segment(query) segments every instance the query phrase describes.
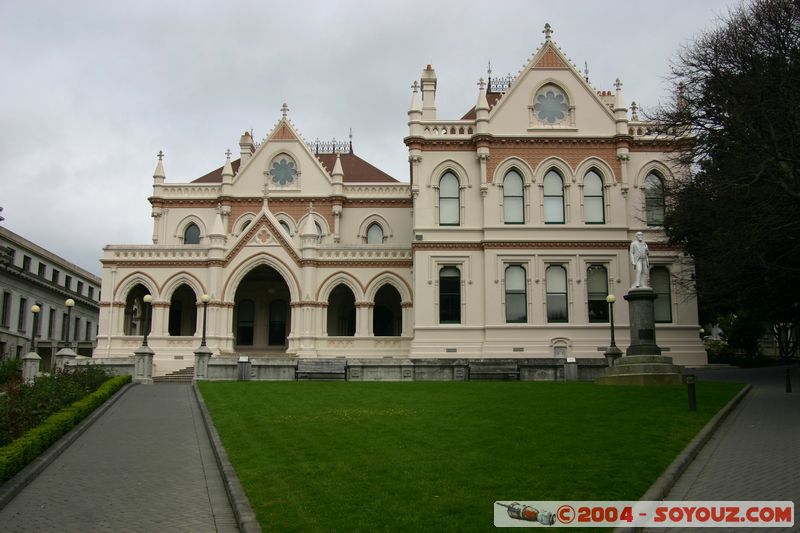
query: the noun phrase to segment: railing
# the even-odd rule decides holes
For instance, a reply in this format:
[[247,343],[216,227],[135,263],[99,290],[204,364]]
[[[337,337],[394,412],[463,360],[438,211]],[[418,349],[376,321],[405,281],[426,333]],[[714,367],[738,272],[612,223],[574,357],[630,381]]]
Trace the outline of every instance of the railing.
[[203,260],[208,258],[208,249],[199,245],[183,245],[179,247],[170,245],[109,245],[104,248],[103,260],[124,260],[128,261],[143,260]]
[[456,121],[438,121],[434,123],[423,123],[423,135],[434,137],[449,137],[468,138],[475,133],[475,122],[467,120],[458,120]]

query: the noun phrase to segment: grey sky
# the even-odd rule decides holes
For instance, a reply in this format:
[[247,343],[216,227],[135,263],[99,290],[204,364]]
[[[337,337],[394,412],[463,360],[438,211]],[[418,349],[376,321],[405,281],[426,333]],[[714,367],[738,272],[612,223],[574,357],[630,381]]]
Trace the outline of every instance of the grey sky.
[[4,1],[0,5],[0,64],[4,73],[0,91],[0,200],[6,227],[97,274],[104,244],[148,244],[153,226],[148,202],[157,152],[164,149],[167,182],[189,181],[222,164],[227,147],[236,152],[240,134],[251,127],[260,141],[280,116],[280,105],[286,100],[293,122],[306,139],[344,139],[352,127],[355,153],[401,180],[407,181],[407,153],[402,141],[405,135],[411,83],[430,62],[438,74],[437,108],[441,118],[458,118],[476,102],[478,78],[485,77],[488,60],[496,76],[517,72],[543,41],[542,26],[550,21],[554,40],[581,69],[588,60],[591,83],[598,89],[610,90],[616,76],[623,80],[626,101],[650,107],[667,96],[663,79],[677,48],[738,2],[729,0],[631,1],[415,1],[174,2],[154,1]]

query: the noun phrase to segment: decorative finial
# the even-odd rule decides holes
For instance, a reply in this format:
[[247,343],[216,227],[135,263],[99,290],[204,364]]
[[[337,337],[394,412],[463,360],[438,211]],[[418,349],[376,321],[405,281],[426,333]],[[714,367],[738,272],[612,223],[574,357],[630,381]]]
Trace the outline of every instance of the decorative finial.
[[353,134],[352,128],[349,128],[349,139],[352,144]]
[[553,31],[551,25],[548,23],[546,23],[542,32],[543,33],[545,34],[545,37],[548,42],[549,40],[550,42]]
[[623,85],[619,78],[616,78],[614,85],[617,91],[619,91],[621,90]]
[[639,120],[638,111],[638,106],[634,100],[632,103],[631,101],[631,120],[633,121],[637,121]]
[[480,91],[484,90],[486,84],[485,83],[484,79],[481,77],[479,80],[478,85]]
[[589,76],[588,61],[585,61],[584,76],[585,79],[588,84],[589,81]]
[[488,62],[487,72],[487,76],[490,80],[491,77],[492,71],[491,65],[491,61]]
[[411,87],[412,87],[414,93],[417,93],[419,88],[419,84],[417,80],[414,80],[414,81]]
[[164,153],[162,150],[160,150],[157,155],[159,161],[163,161],[162,160],[165,154]]
[[225,153],[227,160],[230,160],[232,153],[230,149],[231,148],[228,148]]
[[287,113],[288,115],[289,108],[286,102],[285,101],[281,107],[282,117],[283,119],[287,118]]

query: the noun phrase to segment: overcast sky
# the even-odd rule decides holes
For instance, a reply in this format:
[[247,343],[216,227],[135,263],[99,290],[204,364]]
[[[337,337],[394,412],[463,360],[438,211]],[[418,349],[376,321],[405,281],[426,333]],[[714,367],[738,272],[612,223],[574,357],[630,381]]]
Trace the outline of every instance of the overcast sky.
[[587,61],[591,82],[597,89],[611,90],[615,77],[623,80],[626,102],[635,101],[646,108],[667,97],[664,79],[676,51],[738,2],[730,0],[596,1],[352,1],[220,2],[4,0],[0,4],[0,204],[9,229],[99,275],[104,244],[149,244],[152,231],[149,202],[157,151],[164,149],[167,182],[187,182],[223,164],[227,147],[238,153],[238,136],[252,128],[260,141],[280,116],[281,103],[288,102],[291,119],[306,139],[345,139],[352,127],[355,153],[402,181],[407,181],[407,153],[404,143],[411,84],[429,62],[438,74],[437,111],[440,118],[457,119],[473,105],[477,96],[476,84],[491,60],[495,77],[517,72],[542,43],[544,22],[552,24],[554,40],[581,70]]

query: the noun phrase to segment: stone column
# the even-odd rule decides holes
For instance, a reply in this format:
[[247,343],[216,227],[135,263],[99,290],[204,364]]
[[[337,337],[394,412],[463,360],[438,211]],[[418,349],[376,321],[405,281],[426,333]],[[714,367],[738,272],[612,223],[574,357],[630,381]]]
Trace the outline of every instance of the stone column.
[[36,377],[38,377],[40,370],[40,365],[41,357],[34,352],[29,352],[22,357],[22,376],[25,383],[30,383],[34,381]]
[[152,363],[154,352],[149,346],[141,345],[134,353],[134,370],[133,383],[152,384]]
[[629,302],[630,345],[626,352],[626,356],[641,355],[661,355],[661,349],[657,346],[655,336],[654,303],[656,296],[651,287],[632,288],[624,298]]
[[208,379],[208,363],[212,353],[210,349],[206,346],[201,346],[196,350],[194,352],[195,358],[194,371],[194,375],[193,379],[196,381]]

